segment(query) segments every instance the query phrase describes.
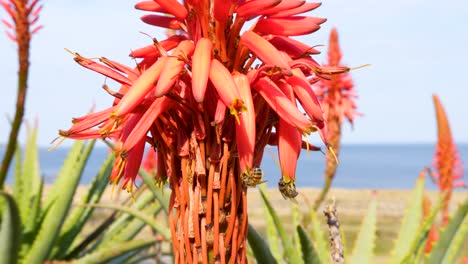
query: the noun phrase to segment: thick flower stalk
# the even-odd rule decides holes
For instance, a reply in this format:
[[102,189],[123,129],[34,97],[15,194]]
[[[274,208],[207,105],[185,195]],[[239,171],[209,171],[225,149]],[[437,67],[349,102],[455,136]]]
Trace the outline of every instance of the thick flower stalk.
[[12,125],[6,149],[0,169],[0,189],[3,188],[4,182],[16,148],[17,140],[25,110],[25,105],[27,90],[27,83],[29,72],[29,64],[30,42],[33,35],[43,27],[37,24],[42,7],[37,0],[8,0],[10,1],[0,0],[0,4],[10,17],[11,22],[5,19],[0,20],[7,28],[6,34],[12,41],[17,43],[18,49],[18,78],[17,97],[15,115],[12,121]]
[[172,237],[172,244],[176,263],[246,263],[247,205],[247,187],[253,187],[262,182],[260,166],[265,146],[269,144],[278,146],[282,175],[277,186],[286,198],[294,198],[297,194],[295,183],[296,164],[301,149],[310,147],[302,141],[302,136],[319,131],[327,147],[331,147],[327,134],[324,112],[310,85],[309,81],[348,71],[347,67],[322,67],[310,57],[318,52],[310,46],[293,39],[293,36],[305,35],[318,30],[325,19],[302,15],[320,5],[293,0],[212,1],[204,0],[193,1],[156,0],[136,3],[136,8],[150,13],[142,17],[143,22],[159,27],[170,29],[168,38],[134,50],[129,56],[140,59],[136,67],[128,67],[104,58],[97,62],[73,53],[78,63],[115,81],[121,85],[117,92],[106,86],[105,90],[116,98],[112,107],[74,119],[71,129],[59,131],[62,137],[75,139],[108,138],[115,142],[117,158],[111,177],[112,182],[131,192],[141,163],[145,144],[149,144],[155,151],[157,169],[155,178],[160,182],[167,178],[171,191],[169,220]]
[[[328,150],[326,154],[326,163],[324,175],[325,183],[319,196],[315,201],[314,208],[317,209],[325,198],[331,185],[336,172],[338,163],[336,158],[339,154],[340,150],[341,134],[342,124],[346,118],[352,126],[356,116],[361,115],[356,111],[357,106],[355,100],[357,97],[353,82],[349,73],[343,73],[330,76],[328,79],[317,79],[318,82],[314,85],[315,91],[326,114],[328,127],[328,135],[330,143],[333,147],[334,152]],[[328,63],[323,66],[332,68],[342,66],[341,61],[342,55],[339,44],[337,31],[334,27],[330,34],[328,52]]]
[[445,226],[449,221],[450,214],[449,209],[449,204],[453,190],[464,185],[463,179],[463,168],[459,153],[453,139],[448,119],[439,97],[437,95],[433,95],[433,99],[434,103],[437,122],[437,130],[438,138],[433,165],[434,171],[430,172],[434,181],[438,186],[440,191],[445,197],[442,210],[442,217],[443,221],[441,225]]

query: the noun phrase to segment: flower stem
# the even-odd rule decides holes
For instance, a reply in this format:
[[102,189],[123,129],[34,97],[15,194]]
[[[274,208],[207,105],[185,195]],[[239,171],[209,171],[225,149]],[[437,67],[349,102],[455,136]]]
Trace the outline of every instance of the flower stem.
[[[25,109],[25,105],[27,90],[27,84],[29,69],[29,46],[30,42],[29,23],[20,27],[18,25],[16,29],[18,48],[18,57],[19,61],[17,97],[15,115],[12,123],[12,127],[9,135],[9,139],[7,145],[0,169],[0,189],[3,189],[7,174],[15,151],[17,146],[17,140],[23,119]],[[28,30],[23,30],[24,26]],[[25,20],[27,21],[27,16],[25,16]]]

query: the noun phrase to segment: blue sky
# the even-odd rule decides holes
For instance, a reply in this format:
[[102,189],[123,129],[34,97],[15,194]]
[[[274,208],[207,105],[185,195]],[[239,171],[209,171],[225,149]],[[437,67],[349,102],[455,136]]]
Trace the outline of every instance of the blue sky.
[[[369,63],[373,66],[351,72],[360,97],[358,101],[359,110],[365,116],[357,119],[353,132],[348,125],[344,129],[343,143],[421,143],[434,142],[436,135],[434,112],[431,97],[434,92],[439,95],[448,113],[455,140],[460,143],[468,143],[468,85],[466,81],[468,57],[468,1],[460,0],[437,1],[429,0],[365,1],[328,0],[312,14],[329,19],[319,31],[301,40],[314,45],[327,43],[331,27],[338,27],[344,63],[354,67]],[[130,50],[152,43],[149,38],[138,32],[142,31],[161,39],[165,38],[163,32],[140,22],[139,17],[145,13],[133,9],[134,1],[108,0],[92,1],[50,0],[43,1],[44,7],[40,21],[45,28],[34,36],[32,44],[31,71],[26,109],[26,119],[32,121],[38,116],[39,122],[39,144],[46,146],[57,134],[57,129],[68,129],[72,117],[84,115],[94,104],[96,109],[102,109],[110,105],[111,99],[101,88],[104,78],[77,65],[63,48],[68,48],[87,57],[105,57],[131,65],[135,64],[128,56]],[[8,116],[12,118],[16,95],[16,47],[4,34],[0,34],[0,70],[2,95],[0,99],[0,143],[5,143],[9,130]],[[316,56],[319,62],[325,62],[324,56]],[[108,81],[112,88],[117,89],[116,85]],[[0,12],[2,18],[6,17],[5,12]],[[326,46],[321,49],[326,55]],[[21,141],[25,138],[23,130]]]

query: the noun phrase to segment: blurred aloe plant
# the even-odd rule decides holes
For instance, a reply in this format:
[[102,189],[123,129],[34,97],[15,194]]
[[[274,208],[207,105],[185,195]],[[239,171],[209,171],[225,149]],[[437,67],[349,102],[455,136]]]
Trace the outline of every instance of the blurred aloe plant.
[[[434,244],[433,249],[430,253],[424,255],[424,250],[430,229],[436,219],[436,215],[441,211],[446,195],[442,195],[432,208],[428,217],[424,218],[422,213],[426,172],[425,168],[417,180],[399,230],[399,234],[389,258],[388,263],[456,263],[468,231],[468,200],[461,204],[446,226],[441,232],[440,239]],[[263,190],[260,190],[265,209],[266,239],[253,227],[249,226],[248,240],[254,257],[258,263],[334,263],[330,257],[330,249],[324,234],[323,224],[314,210],[308,210],[310,231],[293,218],[289,223],[293,223],[294,233],[286,231],[285,221],[282,221]],[[368,211],[364,217],[353,248],[349,254],[345,254],[346,263],[374,263],[375,256],[373,251],[376,246],[377,216],[378,200],[376,194],[370,202]],[[299,213],[293,211],[298,209],[293,206],[292,216]]]
[[[0,231],[0,263],[36,263],[53,262],[58,260],[73,261],[77,263],[125,263],[151,257],[160,257],[163,253],[155,251],[161,248],[161,243],[168,240],[170,236],[168,225],[155,218],[162,212],[167,212],[167,197],[155,189],[152,181],[146,182],[154,191],[144,187],[135,193],[138,198],[135,203],[128,199],[119,205],[98,204],[107,185],[115,155],[110,154],[100,168],[79,205],[71,207],[81,177],[96,141],[85,142],[79,141],[74,143],[53,185],[43,200],[44,179],[40,176],[38,153],[36,142],[37,129],[28,130],[28,139],[25,147],[23,161],[21,162],[21,150],[16,150],[16,167],[12,192],[0,191],[2,209]],[[96,207],[113,209],[113,213],[105,217],[100,225],[96,227],[90,225],[93,220],[92,215]],[[140,173],[145,181],[151,178],[143,169]],[[141,235],[146,232],[145,226],[153,231],[148,235]]]

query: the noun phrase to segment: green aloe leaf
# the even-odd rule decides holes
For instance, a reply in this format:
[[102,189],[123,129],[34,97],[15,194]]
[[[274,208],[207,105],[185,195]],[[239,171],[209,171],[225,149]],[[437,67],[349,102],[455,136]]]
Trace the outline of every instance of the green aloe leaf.
[[368,211],[361,225],[361,227],[350,259],[350,263],[363,264],[368,263],[372,263],[373,255],[373,251],[375,244],[376,231],[377,223],[377,201],[375,197],[371,200]]
[[[293,201],[295,202],[290,202],[291,206],[291,210],[292,224],[293,227],[296,227],[300,225],[300,215],[297,202]],[[293,232],[293,237],[292,235],[293,241],[293,243],[296,248],[297,253],[298,252],[301,252],[302,248],[299,240],[300,240],[299,236],[297,232]]]
[[[103,235],[105,231],[107,231],[109,227],[115,220],[118,213],[116,210],[115,212],[110,215],[106,219],[81,241],[75,245],[70,246],[69,253],[66,254],[63,258],[63,259],[68,260],[74,259],[84,252],[85,252],[86,247],[87,248],[94,242]],[[91,251],[97,247],[94,247],[89,250]]]
[[13,187],[13,195],[15,199],[17,202],[20,213],[21,215],[21,209],[22,203],[25,203],[24,199],[19,199],[24,196],[24,186],[23,188],[24,183],[22,175],[22,159],[21,148],[18,143],[17,146],[15,153],[15,171]]
[[125,262],[123,263],[130,264],[140,264],[145,260],[151,259],[156,260],[156,263],[162,263],[164,262],[158,259],[158,257],[162,254],[158,253],[152,253],[143,255],[140,254],[129,259]]
[[309,211],[310,222],[311,224],[311,237],[315,247],[317,250],[319,258],[321,263],[328,263],[329,261],[330,252],[328,244],[328,240],[326,238],[323,230],[321,226],[321,221],[319,220],[315,210],[311,209]]
[[[55,248],[52,254],[55,258],[60,258],[66,255],[72,247],[73,243],[77,236],[81,231],[95,209],[92,207],[75,207],[67,218],[65,222]],[[82,203],[98,203],[108,184],[108,179],[111,172],[115,156],[114,154],[109,154],[108,156],[101,166],[96,176],[89,187],[87,193],[83,198]]]
[[318,254],[310,238],[305,231],[299,224],[296,229],[297,229],[297,233],[298,235],[302,253],[304,263],[311,264],[318,264],[322,263]]
[[[126,227],[119,232],[117,236],[112,239],[113,243],[118,242],[129,241],[133,239],[133,238],[148,224],[142,220],[138,218],[133,218],[126,226]],[[163,210],[162,207],[158,201],[156,201],[147,205],[141,212],[145,215],[151,216],[155,216]],[[160,223],[156,221],[155,217],[153,217],[153,222],[158,225],[165,226],[160,224]],[[169,230],[169,225],[164,227]]]
[[13,197],[7,193],[0,191],[0,195],[6,200],[4,212],[0,229],[0,263],[14,264],[18,262],[18,254],[20,249],[21,241],[21,221],[18,208]]
[[41,263],[47,259],[57,239],[66,216],[73,200],[73,197],[87,161],[93,148],[95,141],[93,140],[87,145],[82,141],[76,141],[72,147],[56,180],[45,203],[45,208],[50,208],[44,216],[40,229],[31,248],[25,257],[25,263]]
[[248,233],[247,238],[250,246],[258,263],[261,264],[266,263],[264,264],[269,264],[278,263],[276,259],[274,257],[270,249],[269,245],[259,233],[249,224],[248,227]]
[[152,239],[148,240],[139,239],[137,240],[127,241],[119,244],[115,244],[111,246],[104,248],[98,250],[83,257],[79,259],[74,262],[76,264],[90,264],[107,263],[122,256],[130,253],[134,251],[140,251],[152,245],[158,241],[156,239]]
[[289,263],[304,263],[300,257],[301,251],[297,252],[296,247],[292,244],[293,241],[291,236],[285,229],[281,221],[276,212],[266,197],[263,191],[259,190],[263,201],[267,207],[268,211],[271,216],[276,227],[278,233],[281,239],[281,242],[284,249],[285,257]]
[[[282,258],[282,252],[280,248],[279,247],[280,243],[280,239],[277,233],[276,227],[275,227],[272,216],[269,214],[268,209],[265,203],[263,203],[264,210],[265,212],[264,217],[265,221],[266,237],[267,237],[269,246],[272,253],[277,262],[281,262]],[[261,184],[260,186],[259,184],[259,189],[263,191],[268,200],[268,196],[266,192],[266,184]]]
[[413,240],[417,233],[422,221],[422,208],[424,193],[425,177],[419,176],[417,180],[407,208],[404,216],[402,222],[397,239],[394,246],[393,251],[392,257],[390,263],[400,263],[407,254],[408,252],[408,243]]
[[[116,218],[108,227],[106,231],[100,239],[93,245],[92,250],[97,247],[104,247],[110,243],[111,245],[115,241],[119,239],[118,237],[120,233],[124,231],[129,224],[134,218],[131,214],[123,214],[119,211],[114,211],[119,213],[114,217]],[[130,201],[122,203],[123,205],[127,205],[139,211],[146,207],[146,205],[154,201],[154,197],[152,193],[142,189],[141,193],[133,205]]]
[[[24,152],[24,158],[23,162],[16,165],[17,169],[15,180],[15,195],[19,208],[22,219],[22,223],[24,224],[25,232],[31,232],[36,229],[37,221],[40,211],[40,203],[42,196],[42,191],[43,181],[40,175],[40,171],[37,144],[37,129],[28,127],[27,132],[28,136]],[[16,157],[17,163],[21,158],[21,154],[17,152]]]
[[155,231],[162,235],[164,239],[169,240],[171,238],[169,228],[167,227],[162,227],[155,222],[154,218],[151,217],[133,208],[117,205],[113,205],[93,204],[87,204],[81,206],[87,206],[100,208],[104,208],[118,210],[131,215],[143,221]]
[[418,226],[415,236],[408,240],[409,248],[407,245],[406,255],[400,263],[410,264],[411,263],[421,263],[422,251],[424,250],[424,246],[431,227],[435,220],[437,215],[442,208],[443,202],[445,195],[441,195],[441,196],[437,202],[434,206],[429,216],[425,220],[422,225]]
[[36,233],[37,231],[38,224],[40,224],[41,208],[42,196],[43,192],[44,180],[41,176],[40,181],[38,186],[35,186],[35,189],[32,196],[31,197],[30,201],[31,203],[31,207],[29,213],[29,217],[23,220],[26,222],[25,232],[27,232]]
[[453,217],[440,235],[439,239],[434,246],[432,250],[426,259],[428,264],[447,263],[455,263],[455,259],[459,251],[463,244],[464,240],[468,231],[468,219],[467,215],[468,209],[468,200],[466,200],[458,209]]
[[139,174],[142,178],[145,184],[147,185],[154,195],[156,199],[158,199],[167,215],[168,211],[169,213],[169,199],[167,195],[164,195],[163,190],[165,189],[161,188],[157,188],[150,174],[145,170],[141,168],[140,167]]

